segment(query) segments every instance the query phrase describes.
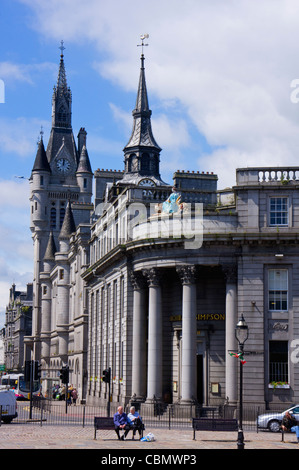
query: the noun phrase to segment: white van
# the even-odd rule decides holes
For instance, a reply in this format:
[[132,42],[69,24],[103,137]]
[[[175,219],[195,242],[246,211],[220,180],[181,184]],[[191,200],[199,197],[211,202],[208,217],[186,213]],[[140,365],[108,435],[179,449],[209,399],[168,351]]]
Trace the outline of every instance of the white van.
[[16,397],[13,391],[11,390],[0,390],[0,412],[1,420],[5,423],[9,423],[15,418],[18,416],[17,411],[17,402]]

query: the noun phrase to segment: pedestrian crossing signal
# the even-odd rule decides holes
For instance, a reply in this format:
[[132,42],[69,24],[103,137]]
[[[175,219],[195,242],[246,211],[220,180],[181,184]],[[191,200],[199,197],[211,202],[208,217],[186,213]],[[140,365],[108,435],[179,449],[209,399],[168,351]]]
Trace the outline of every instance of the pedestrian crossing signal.
[[64,365],[60,371],[60,378],[63,384],[68,384],[69,380],[69,367]]
[[103,372],[103,374],[102,381],[108,383],[110,383],[110,367],[109,369],[105,369]]

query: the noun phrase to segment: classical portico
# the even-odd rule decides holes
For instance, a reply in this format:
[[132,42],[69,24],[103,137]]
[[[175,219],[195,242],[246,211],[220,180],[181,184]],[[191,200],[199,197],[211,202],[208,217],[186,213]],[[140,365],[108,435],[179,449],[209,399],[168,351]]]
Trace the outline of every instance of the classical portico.
[[[204,390],[209,390],[211,379],[208,352],[210,339],[204,341],[206,363],[204,377],[198,377],[198,341],[205,337],[210,338],[214,327],[212,322],[201,322],[203,318],[214,318],[209,314],[200,314],[205,303],[211,303],[210,299],[201,299],[201,293],[204,289],[198,273],[202,272],[202,267],[195,264],[179,264],[174,268],[162,268],[152,267],[138,271],[131,271],[131,281],[133,289],[133,337],[132,360],[132,392],[133,400],[149,403],[156,401],[163,401],[165,393],[165,368],[168,360],[170,366],[173,370],[173,383],[179,382],[179,403],[184,404],[197,403],[199,379],[204,381]],[[236,264],[230,264],[219,267],[217,273],[222,275],[224,285],[222,302],[225,309],[223,326],[216,334],[220,339],[214,340],[221,343],[221,362],[223,381],[225,388],[225,395],[229,403],[236,404],[237,382],[237,369],[235,359],[228,355],[228,351],[235,350],[235,336],[234,332],[237,319],[237,291]],[[170,339],[164,329],[165,324],[171,315],[171,309],[165,308],[165,290],[163,286],[171,284],[168,280],[170,275],[177,278],[177,284],[173,286],[173,294],[177,296],[180,289],[180,304],[177,308],[181,320],[176,330],[171,325],[173,337],[178,331],[180,351],[176,359],[171,351]],[[209,396],[204,397],[205,402],[209,402]],[[172,356],[171,360],[166,359],[166,355]],[[167,351],[164,343],[168,344]]]

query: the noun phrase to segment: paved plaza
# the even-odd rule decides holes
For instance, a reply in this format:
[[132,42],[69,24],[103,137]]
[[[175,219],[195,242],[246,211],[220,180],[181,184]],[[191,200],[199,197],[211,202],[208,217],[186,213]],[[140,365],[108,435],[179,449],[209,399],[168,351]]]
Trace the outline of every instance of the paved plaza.
[[[97,431],[96,440],[94,438],[94,430],[92,426],[73,426],[29,424],[12,423],[8,425],[2,424],[0,428],[0,449],[99,449],[110,451],[137,450],[149,452],[156,450],[169,450],[175,454],[175,451],[210,449],[229,450],[237,449],[237,432],[210,432],[200,431],[196,432],[196,440],[193,440],[193,429],[172,430],[161,428],[146,428],[145,435],[151,431],[155,437],[154,442],[143,442],[131,439],[131,432],[126,441],[119,441],[114,431]],[[289,449],[299,449],[299,445],[295,434],[287,434],[283,443],[280,433],[244,431],[245,449],[282,450]]]

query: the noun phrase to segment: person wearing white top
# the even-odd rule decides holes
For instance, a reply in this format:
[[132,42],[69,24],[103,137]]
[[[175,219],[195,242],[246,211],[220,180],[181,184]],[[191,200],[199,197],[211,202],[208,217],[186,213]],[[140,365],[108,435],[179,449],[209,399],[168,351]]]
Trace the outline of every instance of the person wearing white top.
[[128,419],[133,431],[133,439],[132,437],[133,440],[138,429],[138,431],[141,439],[142,435],[142,430],[143,428],[142,419],[137,411],[136,411],[134,406],[133,405],[130,409],[130,411],[127,416]]

